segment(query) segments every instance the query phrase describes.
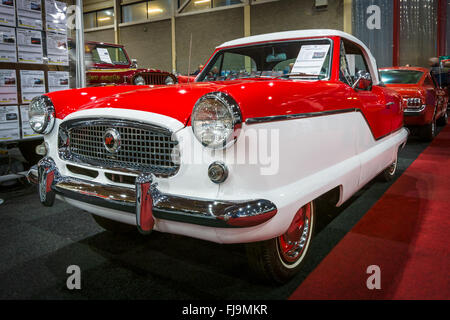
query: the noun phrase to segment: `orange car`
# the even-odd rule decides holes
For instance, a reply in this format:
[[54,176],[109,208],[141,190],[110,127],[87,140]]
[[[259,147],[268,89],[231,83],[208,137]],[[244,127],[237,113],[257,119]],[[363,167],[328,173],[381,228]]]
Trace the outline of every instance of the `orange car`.
[[386,86],[396,91],[402,95],[404,103],[404,121],[406,126],[410,128],[413,134],[418,134],[423,140],[430,141],[433,139],[436,133],[436,124],[447,125],[447,111],[448,95],[444,89],[440,88],[431,75],[429,69],[417,67],[391,67],[380,69],[381,79]]

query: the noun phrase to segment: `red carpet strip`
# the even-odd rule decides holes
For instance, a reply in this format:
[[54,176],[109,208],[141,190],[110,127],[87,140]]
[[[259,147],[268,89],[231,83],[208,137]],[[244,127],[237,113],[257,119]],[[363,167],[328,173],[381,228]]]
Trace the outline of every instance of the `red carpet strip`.
[[[338,244],[296,290],[289,299],[450,299],[450,239],[450,125],[441,131],[435,139],[357,224]],[[381,289],[368,290],[366,282],[372,274],[365,273],[370,265],[380,266]]]

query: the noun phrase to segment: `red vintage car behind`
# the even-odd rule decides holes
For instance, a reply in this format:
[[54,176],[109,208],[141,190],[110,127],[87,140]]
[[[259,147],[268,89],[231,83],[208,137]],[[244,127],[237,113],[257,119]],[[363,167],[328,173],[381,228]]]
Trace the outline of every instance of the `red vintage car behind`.
[[[86,80],[88,86],[96,86],[116,84],[153,85],[175,84],[178,80],[174,75],[168,72],[155,69],[142,68],[138,68],[136,62],[130,59],[123,45],[112,44],[100,42],[87,41],[85,44],[85,58],[87,62],[86,71]],[[73,52],[74,46],[72,41],[69,41],[69,47]]]
[[388,87],[396,91],[402,95],[404,103],[404,117],[405,125],[411,129],[412,133],[416,133],[423,139],[429,141],[433,139],[436,133],[436,124],[447,125],[447,111],[448,96],[445,90],[439,87],[430,73],[429,69],[417,67],[391,67],[380,69],[380,73],[383,83]]

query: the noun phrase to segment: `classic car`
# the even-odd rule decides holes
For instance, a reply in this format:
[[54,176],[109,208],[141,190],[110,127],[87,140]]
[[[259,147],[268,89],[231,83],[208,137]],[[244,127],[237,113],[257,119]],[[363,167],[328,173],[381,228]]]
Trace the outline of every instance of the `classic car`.
[[430,141],[433,139],[436,133],[436,124],[447,125],[447,112],[448,96],[445,90],[440,88],[430,73],[429,69],[417,67],[392,67],[388,68],[381,68],[380,73],[382,81],[385,85],[401,94],[404,100],[405,110],[404,109],[405,125],[410,128],[412,133],[418,134],[423,140]]
[[[136,61],[131,61],[126,51],[124,46],[120,45],[100,42],[85,41],[85,58],[87,63],[86,80],[88,86],[97,86],[113,84],[128,84],[141,85],[152,84],[156,85],[173,84],[177,82],[176,77],[170,73],[155,69],[138,68]],[[71,51],[71,56],[74,57],[74,46],[73,42],[69,40],[69,47]]]
[[408,132],[403,126],[402,100],[399,94],[381,85],[375,60],[366,46],[352,35],[334,30],[301,30],[253,36],[227,42],[218,47],[194,82],[169,86],[125,86],[86,88],[48,93],[33,100],[29,107],[30,124],[36,132],[44,134],[45,142],[38,150],[44,157],[28,174],[29,181],[38,184],[40,201],[46,206],[52,206],[56,197],[90,213],[96,221],[107,230],[119,232],[135,228],[145,235],[155,230],[222,243],[246,243],[250,266],[261,276],[276,283],[285,282],[299,271],[309,249],[317,217],[316,203],[321,202],[339,206],[376,176],[388,181],[396,174],[398,150],[406,143]]

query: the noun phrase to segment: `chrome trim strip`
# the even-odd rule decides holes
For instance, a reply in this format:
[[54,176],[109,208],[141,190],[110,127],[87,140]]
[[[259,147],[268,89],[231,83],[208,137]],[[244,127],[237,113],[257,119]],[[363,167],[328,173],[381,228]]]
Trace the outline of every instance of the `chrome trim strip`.
[[[162,219],[224,228],[231,227],[249,227],[261,224],[272,218],[277,212],[277,207],[271,201],[263,199],[245,200],[220,200],[185,197],[161,193],[158,189],[157,184],[151,183],[150,190],[154,217]],[[54,192],[65,197],[104,207],[132,213],[140,213],[136,205],[140,203],[136,196],[136,189],[96,183],[70,177],[62,177],[55,168],[55,178],[51,187]],[[37,181],[34,177],[35,170],[31,169],[28,174],[30,176],[29,181]]]
[[425,110],[426,106],[427,105],[422,105],[419,109],[415,109],[407,108],[404,110],[404,115],[417,115],[423,111]]
[[324,111],[308,113],[293,114],[285,115],[278,115],[274,116],[260,117],[250,118],[246,119],[245,123],[249,125],[252,124],[268,122],[276,121],[280,121],[306,118],[323,116],[335,114],[354,112],[361,111],[355,107],[350,109],[343,109]]

